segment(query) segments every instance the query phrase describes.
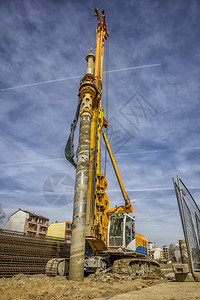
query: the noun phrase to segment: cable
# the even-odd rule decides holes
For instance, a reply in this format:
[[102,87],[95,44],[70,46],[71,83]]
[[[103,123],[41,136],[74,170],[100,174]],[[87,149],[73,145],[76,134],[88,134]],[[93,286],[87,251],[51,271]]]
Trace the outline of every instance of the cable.
[[[109,110],[109,39],[107,39],[106,44],[106,102],[105,100],[106,104],[106,110],[105,108],[106,115],[106,119],[108,122]],[[107,150],[105,146],[105,160],[104,169],[104,173],[106,176],[106,172],[107,156]],[[107,136],[107,131],[108,131],[106,127],[106,134]]]

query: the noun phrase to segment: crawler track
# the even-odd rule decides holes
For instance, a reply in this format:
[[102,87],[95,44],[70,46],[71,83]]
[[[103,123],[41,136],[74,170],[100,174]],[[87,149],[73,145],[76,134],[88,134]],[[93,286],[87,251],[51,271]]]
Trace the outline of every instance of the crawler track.
[[136,277],[143,278],[147,278],[156,279],[161,277],[161,271],[159,263],[153,260],[151,260],[147,258],[139,258],[135,257],[135,258],[126,257],[126,258],[119,259],[115,261],[114,260],[113,268],[112,270],[113,274],[117,274],[121,275],[130,276],[133,278],[138,278]]
[[60,258],[54,258],[50,260],[49,260],[46,265],[46,275],[50,276],[54,276],[58,275],[65,276],[67,273],[68,275],[69,265],[68,259]]

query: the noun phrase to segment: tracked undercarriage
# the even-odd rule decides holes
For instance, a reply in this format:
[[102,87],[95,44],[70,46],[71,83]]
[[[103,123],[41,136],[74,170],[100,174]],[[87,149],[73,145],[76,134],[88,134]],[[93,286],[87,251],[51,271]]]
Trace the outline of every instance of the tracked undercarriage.
[[51,276],[55,276],[59,275],[64,276],[68,274],[69,270],[69,259],[63,258],[54,258],[50,260],[49,260],[46,265],[46,270],[45,268],[46,275]]
[[[112,264],[107,257],[103,257],[99,258],[94,256],[92,261],[94,262],[92,269],[91,266],[86,260],[85,266],[85,270],[96,271],[95,277],[100,279],[110,280],[111,276],[115,280],[121,279],[125,279],[129,278],[129,280],[133,280],[137,278],[147,279],[159,279],[161,276],[161,271],[159,263],[156,261],[148,259],[150,258],[138,257],[126,257],[119,259],[113,260],[112,256]],[[59,275],[64,276],[68,275],[69,269],[69,259],[62,258],[58,259],[54,258],[47,262],[46,269],[46,275],[51,276],[55,276]]]
[[153,260],[151,260],[147,258],[127,258],[129,257],[125,258],[114,261],[113,267],[112,269],[112,273],[116,275],[117,274],[121,276],[128,276],[134,279],[139,277],[144,279],[146,278],[157,279],[161,277],[161,271],[159,263]]

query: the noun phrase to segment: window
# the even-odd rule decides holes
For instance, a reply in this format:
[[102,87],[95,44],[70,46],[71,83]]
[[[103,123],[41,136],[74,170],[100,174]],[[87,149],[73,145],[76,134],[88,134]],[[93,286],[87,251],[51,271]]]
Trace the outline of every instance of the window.
[[36,231],[37,229],[37,225],[29,223],[28,228],[29,230],[33,230]]
[[127,216],[126,219],[125,234],[125,236],[126,248],[128,245],[132,240],[132,225],[133,221],[132,223],[133,220]]
[[72,235],[72,231],[70,230],[66,230],[65,233],[65,235],[71,236]]
[[70,223],[66,223],[66,227],[67,229],[71,229],[72,228],[72,224]]
[[48,229],[46,227],[40,226],[40,231],[44,232]]
[[124,219],[123,215],[119,216],[117,214],[110,217],[110,225],[109,242],[109,246],[119,246],[117,247],[123,246],[123,233]]

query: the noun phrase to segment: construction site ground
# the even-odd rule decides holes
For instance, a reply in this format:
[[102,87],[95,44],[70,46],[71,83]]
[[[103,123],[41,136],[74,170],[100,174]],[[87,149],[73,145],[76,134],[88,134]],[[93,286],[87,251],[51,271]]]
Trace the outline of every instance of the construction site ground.
[[29,275],[19,274],[11,278],[0,278],[0,300],[63,300],[67,299],[72,300],[77,299],[84,300],[90,299],[101,300],[109,299],[116,300],[132,299],[130,300],[141,299],[155,300],[159,299],[172,300],[193,300],[200,299],[200,282],[175,282],[174,279],[147,280],[137,279],[133,280],[108,282],[98,282],[89,277],[85,278],[84,282],[75,282],[67,280],[65,277],[48,277],[45,275]]

